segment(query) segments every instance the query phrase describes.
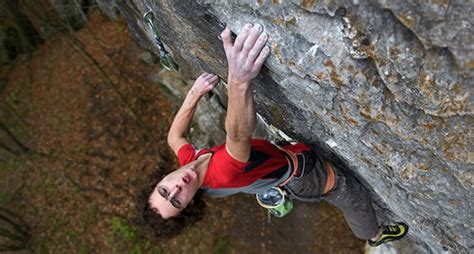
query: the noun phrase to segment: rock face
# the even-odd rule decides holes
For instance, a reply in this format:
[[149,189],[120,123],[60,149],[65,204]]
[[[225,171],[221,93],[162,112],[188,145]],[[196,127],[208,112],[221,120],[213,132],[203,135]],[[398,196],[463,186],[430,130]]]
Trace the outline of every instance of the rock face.
[[[294,138],[312,145],[327,157],[344,165],[358,176],[372,192],[381,220],[406,221],[411,227],[409,235],[418,251],[464,253],[473,252],[473,210],[474,154],[472,150],[472,128],[473,112],[471,91],[474,83],[474,16],[474,4],[469,1],[411,1],[410,5],[402,1],[373,0],[369,1],[280,1],[224,1],[220,0],[178,1],[167,0],[153,1],[113,1],[126,20],[140,45],[158,53],[151,33],[142,16],[150,9],[154,12],[157,26],[163,41],[173,55],[182,73],[195,78],[201,71],[211,71],[226,79],[226,61],[218,36],[226,23],[236,34],[246,22],[257,22],[263,25],[268,34],[272,53],[260,75],[253,84],[258,112],[269,123]],[[223,116],[212,108],[226,108],[225,88],[221,86],[214,94],[213,98],[197,117],[201,126],[217,126],[216,135],[210,134],[209,143],[221,142]]]
[[90,1],[68,0],[50,0],[51,4],[64,21],[68,23],[74,29],[78,29],[83,27],[87,22],[87,13],[85,10],[86,6],[83,6],[82,2],[86,2],[90,3]]

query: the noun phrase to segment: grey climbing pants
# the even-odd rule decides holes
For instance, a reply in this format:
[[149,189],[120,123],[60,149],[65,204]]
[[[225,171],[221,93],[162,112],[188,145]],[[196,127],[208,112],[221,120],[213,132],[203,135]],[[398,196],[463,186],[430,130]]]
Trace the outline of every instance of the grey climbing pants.
[[366,240],[375,236],[378,232],[377,218],[376,218],[370,195],[363,185],[353,176],[345,174],[343,171],[334,166],[333,167],[336,174],[336,184],[333,190],[322,196],[322,199],[335,206],[341,210],[348,224],[352,231],[358,238]]
[[300,177],[291,179],[284,187],[291,199],[307,202],[317,202],[324,200],[340,209],[342,211],[346,221],[356,237],[366,240],[375,236],[378,231],[377,219],[372,204],[369,192],[354,176],[347,174],[342,170],[332,164],[336,177],[336,182],[334,188],[327,194],[321,195],[321,185],[319,181],[320,174],[314,172],[318,170],[323,170],[319,164],[313,161],[321,160],[318,156],[314,157],[313,154],[304,153],[305,160],[309,166],[305,168],[304,174]]

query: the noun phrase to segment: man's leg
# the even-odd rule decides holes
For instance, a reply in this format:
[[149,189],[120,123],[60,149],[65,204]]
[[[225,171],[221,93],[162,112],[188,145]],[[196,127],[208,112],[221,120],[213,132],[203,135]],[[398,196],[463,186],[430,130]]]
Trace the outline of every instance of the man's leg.
[[355,235],[361,239],[368,240],[369,245],[376,246],[387,242],[401,239],[408,231],[408,226],[401,222],[397,223],[394,225],[385,225],[381,227],[377,227],[377,221],[371,200],[370,195],[363,185],[354,177],[350,175],[346,175],[343,171],[333,166],[336,174],[336,184],[333,190],[328,194],[323,196],[323,200],[324,200],[337,207],[342,211],[349,226]]
[[336,174],[336,184],[333,190],[327,194],[323,196],[323,201],[324,200],[340,209],[343,213],[346,220],[349,226],[353,232],[358,238],[366,240],[376,237],[379,232],[379,229],[369,193],[353,176],[347,175],[341,170],[334,166],[333,167]]

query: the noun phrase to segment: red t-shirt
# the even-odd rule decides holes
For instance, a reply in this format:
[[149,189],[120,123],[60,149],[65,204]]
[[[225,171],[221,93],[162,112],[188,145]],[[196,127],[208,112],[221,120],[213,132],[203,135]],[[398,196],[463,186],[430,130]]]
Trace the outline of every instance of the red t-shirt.
[[[209,163],[202,187],[211,195],[220,196],[230,195],[238,192],[255,193],[259,193],[277,185],[285,180],[290,175],[287,159],[285,153],[269,141],[257,139],[251,139],[251,154],[248,162],[242,162],[235,159],[230,156],[227,151],[224,144],[206,149],[196,151],[191,144],[183,145],[178,152],[178,158],[181,166],[186,164],[196,159],[200,156],[206,153],[213,153]],[[297,153],[312,149],[304,144],[300,143],[295,145],[288,145],[283,148]]]

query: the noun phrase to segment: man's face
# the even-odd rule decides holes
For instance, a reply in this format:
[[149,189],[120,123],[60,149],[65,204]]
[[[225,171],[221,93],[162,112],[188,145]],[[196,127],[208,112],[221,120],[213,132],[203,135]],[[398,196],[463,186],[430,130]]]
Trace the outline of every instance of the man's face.
[[165,176],[156,186],[150,196],[149,201],[152,209],[159,213],[165,219],[178,215],[180,211],[184,209],[187,206],[194,196],[199,188],[199,176],[195,170],[196,162],[194,161],[174,171]]

